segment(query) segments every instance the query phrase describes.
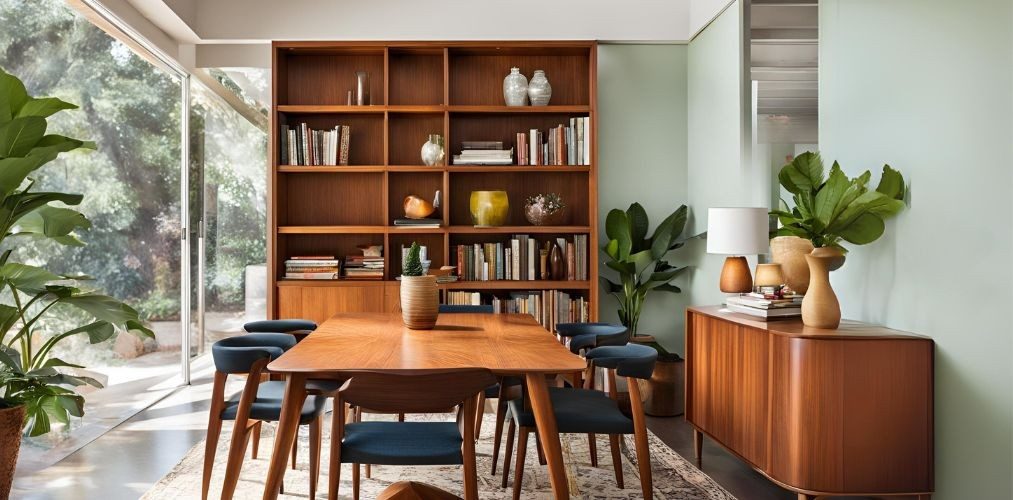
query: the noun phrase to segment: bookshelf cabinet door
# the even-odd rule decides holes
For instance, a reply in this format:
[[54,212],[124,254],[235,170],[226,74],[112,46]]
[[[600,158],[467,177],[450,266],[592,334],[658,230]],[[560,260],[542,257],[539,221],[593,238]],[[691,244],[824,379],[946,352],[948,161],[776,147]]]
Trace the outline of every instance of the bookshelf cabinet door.
[[381,283],[359,286],[339,286],[335,287],[315,286],[289,286],[279,287],[279,318],[305,318],[321,324],[335,314],[346,312],[382,312],[384,308],[384,288]]

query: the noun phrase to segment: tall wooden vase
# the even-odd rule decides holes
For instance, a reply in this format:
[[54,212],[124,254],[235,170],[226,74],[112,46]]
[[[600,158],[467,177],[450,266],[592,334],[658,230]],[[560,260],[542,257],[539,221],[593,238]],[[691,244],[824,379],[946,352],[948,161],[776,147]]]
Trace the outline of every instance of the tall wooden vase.
[[428,330],[434,328],[438,318],[439,294],[435,276],[425,275],[427,276],[402,276],[400,286],[400,298],[403,322],[409,329],[420,330]]
[[841,315],[839,302],[829,280],[829,274],[833,265],[843,256],[832,252],[816,252],[804,256],[808,263],[810,279],[808,289],[803,299],[802,306],[802,321],[807,326],[828,329],[837,329],[840,323]]

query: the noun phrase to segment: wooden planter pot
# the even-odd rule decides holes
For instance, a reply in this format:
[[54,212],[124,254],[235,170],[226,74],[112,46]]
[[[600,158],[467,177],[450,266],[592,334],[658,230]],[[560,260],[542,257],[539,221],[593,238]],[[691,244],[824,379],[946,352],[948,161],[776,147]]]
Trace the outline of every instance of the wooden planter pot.
[[439,309],[439,293],[436,281],[436,276],[401,276],[400,297],[403,321],[409,329],[420,330],[426,330],[434,328],[437,320]]
[[655,365],[651,380],[637,380],[643,398],[644,412],[650,416],[667,417],[677,416],[684,414],[684,360],[666,360],[659,358]]
[[0,498],[9,498],[19,452],[26,411],[25,405],[21,405],[13,408],[0,408]]

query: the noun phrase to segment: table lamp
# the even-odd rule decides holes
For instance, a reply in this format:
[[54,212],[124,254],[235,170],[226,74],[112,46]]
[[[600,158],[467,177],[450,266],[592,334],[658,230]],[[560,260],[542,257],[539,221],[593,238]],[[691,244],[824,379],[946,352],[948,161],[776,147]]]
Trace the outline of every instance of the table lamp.
[[758,264],[755,271],[754,282],[754,291],[761,292],[763,287],[772,287],[776,289],[785,283],[782,270],[780,263],[766,263],[764,264]]
[[720,290],[725,293],[747,293],[752,291],[752,278],[748,264],[744,256],[767,253],[769,249],[769,236],[768,209],[752,207],[735,207],[731,208],[709,208],[708,216],[707,253],[727,255],[720,277]]

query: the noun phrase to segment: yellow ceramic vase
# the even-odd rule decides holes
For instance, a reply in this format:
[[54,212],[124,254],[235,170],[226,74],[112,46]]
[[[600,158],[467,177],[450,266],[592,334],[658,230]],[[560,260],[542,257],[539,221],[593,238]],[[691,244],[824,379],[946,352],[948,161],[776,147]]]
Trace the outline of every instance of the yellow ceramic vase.
[[509,203],[506,191],[475,191],[471,192],[470,201],[470,208],[473,224],[476,226],[501,226],[507,223],[509,212]]

